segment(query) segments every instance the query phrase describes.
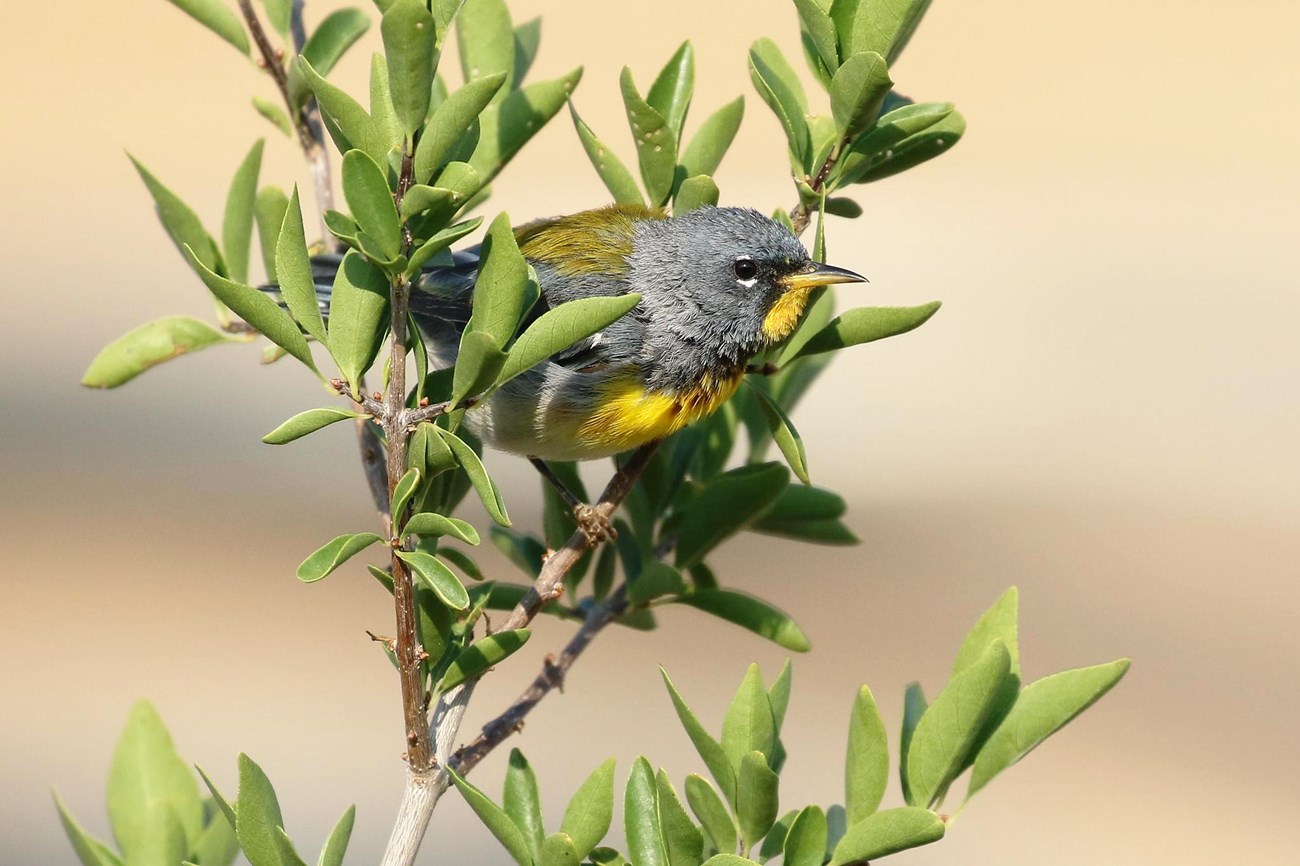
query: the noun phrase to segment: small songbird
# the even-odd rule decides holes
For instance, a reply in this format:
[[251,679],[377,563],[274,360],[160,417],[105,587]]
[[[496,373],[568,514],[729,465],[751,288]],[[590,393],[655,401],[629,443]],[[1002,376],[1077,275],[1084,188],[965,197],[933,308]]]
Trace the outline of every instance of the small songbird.
[[[467,411],[464,424],[491,447],[541,460],[583,460],[616,454],[669,435],[718,409],[736,390],[752,357],[791,335],[816,286],[866,280],[854,272],[813,261],[800,241],[782,225],[751,209],[704,207],[670,218],[662,210],[631,206],[613,206],[530,223],[514,230],[521,252],[537,273],[541,296],[520,329],[553,306],[577,299],[638,293],[641,302],[622,319],[522,374]],[[453,265],[426,269],[411,292],[412,314],[438,364],[451,365],[471,311],[471,299],[478,263],[478,247],[455,253]]]

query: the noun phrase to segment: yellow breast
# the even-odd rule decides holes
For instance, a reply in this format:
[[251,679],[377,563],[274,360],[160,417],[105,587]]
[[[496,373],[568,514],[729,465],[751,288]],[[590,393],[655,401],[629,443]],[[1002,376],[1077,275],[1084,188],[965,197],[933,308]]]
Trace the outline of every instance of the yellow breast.
[[622,451],[671,435],[694,421],[712,414],[735,393],[743,374],[739,373],[721,378],[706,377],[694,388],[685,392],[649,392],[637,378],[621,379],[609,385],[601,396],[599,407],[579,428],[579,438],[594,448]]

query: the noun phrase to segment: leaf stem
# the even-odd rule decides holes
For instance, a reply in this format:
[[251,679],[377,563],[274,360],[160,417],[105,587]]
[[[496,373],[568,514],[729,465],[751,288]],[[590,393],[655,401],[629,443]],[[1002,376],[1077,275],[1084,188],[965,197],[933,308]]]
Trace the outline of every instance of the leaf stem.
[[[816,193],[820,193],[830,174],[848,143],[846,138],[830,151],[816,175],[809,183],[810,188]],[[811,219],[811,212],[802,200],[790,212],[794,235],[799,238],[806,229]]]

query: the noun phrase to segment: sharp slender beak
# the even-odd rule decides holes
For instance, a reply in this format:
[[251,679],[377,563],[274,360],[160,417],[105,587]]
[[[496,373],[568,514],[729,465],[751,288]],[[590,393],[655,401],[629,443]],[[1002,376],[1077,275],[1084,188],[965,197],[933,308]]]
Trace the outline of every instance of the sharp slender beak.
[[780,281],[787,289],[800,289],[832,284],[847,283],[862,283],[869,282],[866,278],[852,271],[823,263],[812,262],[805,270],[782,277]]

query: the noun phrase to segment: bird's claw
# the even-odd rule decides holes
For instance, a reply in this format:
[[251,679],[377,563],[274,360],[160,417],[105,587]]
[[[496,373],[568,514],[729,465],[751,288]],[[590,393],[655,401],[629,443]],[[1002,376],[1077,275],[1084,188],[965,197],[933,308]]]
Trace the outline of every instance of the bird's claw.
[[590,505],[580,504],[573,509],[573,514],[579,530],[583,533],[589,545],[594,547],[606,541],[615,539],[617,534],[608,517]]

